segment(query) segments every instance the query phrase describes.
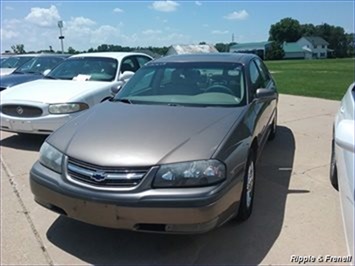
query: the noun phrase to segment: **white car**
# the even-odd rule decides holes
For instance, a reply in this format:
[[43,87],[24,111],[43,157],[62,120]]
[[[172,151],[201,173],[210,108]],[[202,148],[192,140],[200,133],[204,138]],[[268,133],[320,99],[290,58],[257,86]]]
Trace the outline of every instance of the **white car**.
[[354,117],[355,107],[354,109],[355,101],[355,83],[353,83],[347,91],[341,102],[341,106],[336,116],[333,130],[332,151],[331,157],[330,178],[333,187],[339,190],[342,214],[349,255],[354,256],[354,174],[355,145],[354,143],[355,133],[354,135],[355,128]]
[[119,87],[131,77],[139,68],[152,59],[152,58],[144,54],[136,53],[106,52],[104,53],[91,53],[75,55],[64,61],[47,74],[44,79],[33,81],[15,86],[10,90],[6,90],[1,93],[0,111],[1,125],[0,130],[20,133],[41,134],[49,134],[58,128],[72,118],[79,115],[83,111],[99,103],[108,99],[112,95],[112,91]]
[[42,54],[19,54],[21,55],[17,55],[11,56],[1,62],[0,69],[0,76],[3,76],[11,74],[17,68],[30,60],[35,57],[40,55]]

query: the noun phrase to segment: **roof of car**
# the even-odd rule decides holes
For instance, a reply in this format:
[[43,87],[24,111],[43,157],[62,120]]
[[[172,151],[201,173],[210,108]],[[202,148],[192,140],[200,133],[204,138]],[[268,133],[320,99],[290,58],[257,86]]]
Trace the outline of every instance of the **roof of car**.
[[247,63],[253,58],[259,57],[253,54],[239,53],[209,53],[203,54],[199,53],[201,54],[189,54],[173,55],[160,58],[153,61],[147,64],[164,63],[169,63],[176,62],[180,63],[191,62],[226,62],[246,64]]
[[96,52],[94,53],[84,53],[73,55],[72,58],[77,57],[109,57],[114,58],[120,60],[127,56],[134,55],[142,55],[150,57],[150,56],[143,53],[127,52]]

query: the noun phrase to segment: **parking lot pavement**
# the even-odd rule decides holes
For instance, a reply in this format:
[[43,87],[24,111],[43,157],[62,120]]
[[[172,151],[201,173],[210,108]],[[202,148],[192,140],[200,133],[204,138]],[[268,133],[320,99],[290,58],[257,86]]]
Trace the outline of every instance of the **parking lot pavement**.
[[347,254],[342,224],[338,194],[331,186],[328,178],[330,155],[330,145],[333,119],[340,102],[309,98],[281,95],[279,106],[279,123],[277,136],[274,141],[267,144],[257,169],[256,194],[254,210],[250,219],[243,223],[230,222],[218,229],[202,235],[166,235],[131,232],[97,227],[61,217],[37,205],[34,201],[29,187],[28,174],[31,167],[38,157],[38,151],[45,138],[41,136],[21,136],[3,132],[1,136],[1,226],[1,265],[12,264],[182,264],[290,264],[290,256],[322,256],[326,255],[343,256]]

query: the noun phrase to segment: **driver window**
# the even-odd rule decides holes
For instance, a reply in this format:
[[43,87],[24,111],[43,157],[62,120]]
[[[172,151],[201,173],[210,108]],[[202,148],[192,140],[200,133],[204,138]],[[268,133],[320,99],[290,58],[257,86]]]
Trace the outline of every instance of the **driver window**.
[[134,63],[133,58],[127,58],[123,60],[121,66],[121,70],[120,72],[122,73],[126,71],[129,71],[136,72],[137,68],[136,68]]
[[264,82],[265,83],[254,61],[252,61],[249,66],[250,80],[252,84],[253,91],[252,93],[253,95],[258,88],[262,88],[265,86]]

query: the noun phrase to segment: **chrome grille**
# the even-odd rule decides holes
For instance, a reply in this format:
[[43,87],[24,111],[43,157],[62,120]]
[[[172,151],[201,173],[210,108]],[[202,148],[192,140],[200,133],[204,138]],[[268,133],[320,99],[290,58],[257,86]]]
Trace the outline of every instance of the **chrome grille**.
[[126,168],[104,167],[90,164],[70,158],[68,160],[67,169],[68,175],[74,180],[78,182],[99,187],[127,187],[134,186],[138,185],[143,178],[146,173],[148,172],[149,168]]
[[42,115],[42,109],[38,107],[33,106],[21,105],[22,104],[16,105],[5,105],[7,104],[0,106],[0,111],[4,114],[11,116],[18,117],[38,117]]

